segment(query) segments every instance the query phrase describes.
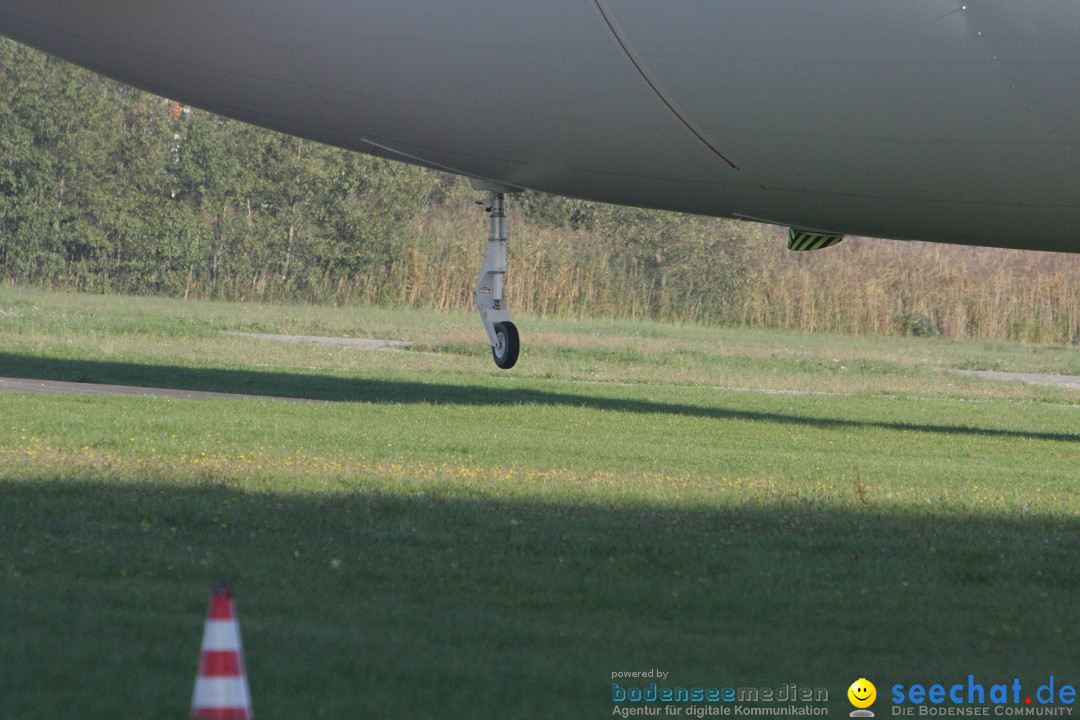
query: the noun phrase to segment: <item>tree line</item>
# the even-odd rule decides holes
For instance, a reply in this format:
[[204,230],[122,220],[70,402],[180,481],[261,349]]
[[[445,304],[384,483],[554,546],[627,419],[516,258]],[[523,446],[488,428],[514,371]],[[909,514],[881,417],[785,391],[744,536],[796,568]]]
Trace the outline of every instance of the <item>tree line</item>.
[[[214,116],[118,84],[7,40],[0,40],[0,281],[60,289],[239,300],[396,304],[453,309],[468,309],[486,235],[484,214],[472,205],[474,193],[462,179],[301,140]],[[610,206],[530,192],[512,198],[509,298],[515,309],[543,314],[647,318],[817,330],[1080,342],[1080,259],[1069,256],[858,240],[807,257],[787,252],[779,232],[759,225]]]

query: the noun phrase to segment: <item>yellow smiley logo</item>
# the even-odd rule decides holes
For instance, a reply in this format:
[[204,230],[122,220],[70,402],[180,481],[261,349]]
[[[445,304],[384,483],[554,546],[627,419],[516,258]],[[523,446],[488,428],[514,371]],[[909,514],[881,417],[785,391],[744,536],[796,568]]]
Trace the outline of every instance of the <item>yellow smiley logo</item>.
[[850,686],[847,693],[849,700],[854,707],[862,709],[866,708],[873,704],[876,699],[876,688],[872,683],[864,678],[860,678]]

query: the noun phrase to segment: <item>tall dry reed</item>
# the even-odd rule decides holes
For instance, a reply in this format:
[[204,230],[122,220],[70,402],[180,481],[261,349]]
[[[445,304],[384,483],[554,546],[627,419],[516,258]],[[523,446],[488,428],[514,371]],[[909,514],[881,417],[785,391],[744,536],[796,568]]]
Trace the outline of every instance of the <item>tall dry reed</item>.
[[[510,265],[508,273],[508,299],[514,309],[541,315],[619,318],[648,318],[854,334],[902,334],[1080,344],[1080,256],[856,238],[828,250],[809,253],[790,253],[780,232],[763,226],[718,220],[701,221],[695,245],[704,251],[673,256],[659,264],[626,255],[624,239],[595,232],[534,226],[511,214]],[[411,223],[404,251],[382,278],[344,278],[349,300],[457,310],[472,308],[472,286],[479,267],[485,235],[482,214],[439,210]]]

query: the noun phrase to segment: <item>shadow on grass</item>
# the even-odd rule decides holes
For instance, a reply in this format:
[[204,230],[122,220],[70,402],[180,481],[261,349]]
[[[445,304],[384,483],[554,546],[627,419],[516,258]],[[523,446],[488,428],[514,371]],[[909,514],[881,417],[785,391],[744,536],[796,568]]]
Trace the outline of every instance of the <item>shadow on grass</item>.
[[328,496],[244,492],[205,482],[184,488],[176,478],[123,484],[91,479],[61,480],[40,473],[5,483],[0,517],[0,712],[5,717],[65,717],[77,706],[79,718],[182,717],[191,691],[207,594],[214,581],[228,578],[236,592],[255,704],[261,718],[332,717],[611,717],[611,672],[658,668],[671,673],[670,684],[827,687],[835,713],[848,711],[843,693],[853,676],[892,682],[952,682],[972,674],[988,684],[1019,678],[1028,688],[1077,666],[1078,519],[924,512],[888,512],[864,505],[839,508],[787,500],[768,505],[699,510],[603,507],[385,494],[356,479],[354,490]]
[[638,413],[672,414],[687,417],[742,420],[801,425],[823,428],[880,428],[892,430],[990,437],[1005,437],[1080,443],[1080,433],[1035,431],[938,424],[856,420],[841,418],[818,417],[718,407],[599,396],[516,387],[507,388],[401,381],[372,378],[347,378],[328,375],[159,365],[52,358],[0,352],[0,377],[9,377],[250,395],[254,397],[277,397],[338,402],[362,402],[392,404],[422,403],[479,406],[519,405],[554,405]]

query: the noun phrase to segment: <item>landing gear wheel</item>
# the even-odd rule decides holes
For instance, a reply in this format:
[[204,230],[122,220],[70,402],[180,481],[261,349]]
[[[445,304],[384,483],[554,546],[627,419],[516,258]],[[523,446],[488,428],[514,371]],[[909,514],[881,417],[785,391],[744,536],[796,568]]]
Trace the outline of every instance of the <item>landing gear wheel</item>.
[[495,364],[502,369],[510,369],[516,364],[519,354],[520,344],[518,331],[514,323],[508,321],[494,324],[496,343],[492,348],[492,353]]
[[[510,320],[503,293],[507,261],[507,237],[505,199],[502,190],[492,189],[488,198],[480,202],[489,216],[490,230],[486,249],[483,256],[483,262],[474,293],[474,302],[480,314],[496,365],[502,369],[510,369],[516,364],[519,354],[520,346],[517,328]],[[479,190],[483,182],[473,184]]]

